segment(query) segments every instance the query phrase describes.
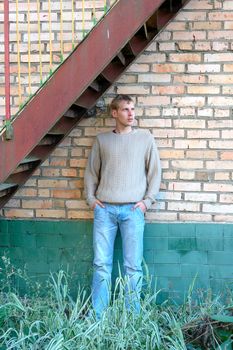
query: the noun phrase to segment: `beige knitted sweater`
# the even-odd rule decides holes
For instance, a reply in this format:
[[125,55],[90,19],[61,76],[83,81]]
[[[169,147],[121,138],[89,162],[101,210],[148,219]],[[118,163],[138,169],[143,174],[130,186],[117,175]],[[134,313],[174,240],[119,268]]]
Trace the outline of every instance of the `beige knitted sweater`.
[[85,191],[88,204],[92,207],[96,199],[103,202],[120,204],[137,202],[142,200],[148,209],[154,201],[159,190],[161,178],[161,169],[158,151],[153,137],[149,131],[137,129],[133,129],[129,134],[117,134],[113,132],[102,133],[98,135],[90,153],[85,173]]

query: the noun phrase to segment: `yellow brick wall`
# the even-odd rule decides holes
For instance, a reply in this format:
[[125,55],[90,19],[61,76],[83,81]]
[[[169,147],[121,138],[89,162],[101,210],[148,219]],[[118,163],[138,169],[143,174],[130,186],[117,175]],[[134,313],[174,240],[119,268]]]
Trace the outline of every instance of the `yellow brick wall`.
[[117,93],[125,93],[132,94],[136,104],[137,123],[139,127],[149,129],[154,136],[158,145],[162,162],[163,176],[158,203],[147,214],[147,221],[214,222],[233,222],[233,101],[232,97],[233,55],[233,0],[220,1],[198,0],[191,0],[172,22],[171,21],[147,49],[109,91],[104,97],[106,111],[98,117],[84,120],[56,150],[51,156],[9,203],[3,212],[4,217],[74,219],[92,218],[92,213],[86,205],[83,192],[83,175],[90,148],[97,133],[112,129],[113,123],[108,114],[107,107],[109,100]]

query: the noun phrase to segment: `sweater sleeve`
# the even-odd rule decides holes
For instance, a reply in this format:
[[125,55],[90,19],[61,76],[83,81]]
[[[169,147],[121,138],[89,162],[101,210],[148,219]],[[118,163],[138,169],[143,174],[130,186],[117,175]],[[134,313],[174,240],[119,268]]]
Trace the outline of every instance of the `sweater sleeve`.
[[84,177],[84,184],[86,199],[89,206],[92,207],[95,201],[96,201],[96,197],[95,195],[99,182],[101,165],[100,148],[99,143],[97,138],[96,140],[89,155],[87,164]]
[[143,199],[144,204],[145,204],[147,209],[149,209],[154,202],[156,201],[156,197],[159,191],[161,180],[161,167],[159,155],[153,136],[151,134],[151,141],[150,146],[148,150],[146,162],[146,166],[147,186],[147,190]]

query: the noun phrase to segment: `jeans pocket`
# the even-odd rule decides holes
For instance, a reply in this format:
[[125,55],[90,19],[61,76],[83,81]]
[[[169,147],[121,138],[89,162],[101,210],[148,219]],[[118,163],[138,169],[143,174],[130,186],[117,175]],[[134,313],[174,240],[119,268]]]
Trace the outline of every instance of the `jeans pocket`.
[[138,213],[142,216],[143,216],[143,219],[145,214],[140,207],[137,207],[136,209]]
[[96,206],[95,205],[93,212],[94,210],[94,214],[96,217],[96,215],[99,211],[100,207],[101,208],[97,203]]
[[103,207],[98,204],[97,204],[94,209],[94,213],[97,213],[101,215],[101,214],[105,213],[106,207]]
[[106,214],[105,210],[101,206],[97,204],[94,209],[94,220],[100,222],[98,221],[104,222]]

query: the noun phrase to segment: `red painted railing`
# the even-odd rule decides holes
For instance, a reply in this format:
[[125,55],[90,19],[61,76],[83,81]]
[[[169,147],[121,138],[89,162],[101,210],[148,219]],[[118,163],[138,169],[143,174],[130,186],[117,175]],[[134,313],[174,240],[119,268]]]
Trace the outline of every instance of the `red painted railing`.
[[[106,13],[118,0],[45,0],[47,1],[37,0],[33,1],[27,0],[4,0],[2,4],[0,0],[0,25],[4,14],[4,45],[0,45],[0,132],[3,126],[10,126],[11,121],[37,91],[40,88],[44,85],[58,67],[85,37],[88,33],[101,19]],[[3,84],[2,74],[4,74],[4,87]]]
[[4,41],[5,61],[5,120],[8,121],[10,120],[10,67],[9,46],[9,0],[4,0]]

